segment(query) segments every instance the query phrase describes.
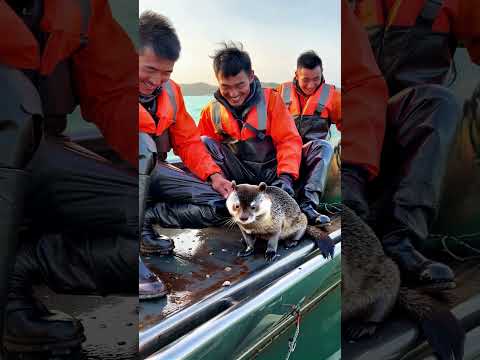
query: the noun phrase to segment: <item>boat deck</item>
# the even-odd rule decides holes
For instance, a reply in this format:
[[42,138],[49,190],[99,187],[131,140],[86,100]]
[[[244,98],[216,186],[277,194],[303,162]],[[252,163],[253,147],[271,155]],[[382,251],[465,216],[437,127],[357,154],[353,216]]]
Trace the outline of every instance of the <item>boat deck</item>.
[[[57,294],[43,286],[35,288],[35,293],[48,308],[62,311],[75,317],[81,321],[85,330],[86,340],[82,345],[81,352],[73,354],[67,359],[84,360],[129,360],[138,358],[138,296],[109,296],[105,297],[99,296],[71,295]],[[24,359],[42,360],[51,358],[35,352],[32,356]]]
[[[252,256],[245,258],[237,257],[237,253],[243,248],[240,231],[236,228],[208,228],[199,230],[187,229],[161,229],[161,233],[174,239],[175,247],[173,256],[151,256],[143,258],[148,267],[158,275],[166,284],[169,290],[168,297],[154,301],[145,301],[140,303],[139,327],[140,331],[145,330],[173,314],[204,298],[218,290],[238,283],[248,276],[269,266],[265,261],[264,254],[266,247],[266,242],[257,242],[255,252]],[[313,247],[313,243],[308,239],[304,239],[297,248],[286,250],[280,243],[277,261],[305,245]],[[328,233],[340,228],[340,217],[333,219],[332,225],[324,229]]]

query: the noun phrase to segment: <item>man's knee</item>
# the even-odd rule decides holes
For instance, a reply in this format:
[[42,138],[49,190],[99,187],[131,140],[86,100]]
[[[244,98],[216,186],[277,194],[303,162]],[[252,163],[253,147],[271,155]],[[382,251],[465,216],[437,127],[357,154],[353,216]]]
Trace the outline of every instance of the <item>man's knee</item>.
[[461,120],[461,108],[452,92],[447,87],[436,85],[422,85],[409,88],[392,97],[389,101],[387,116],[389,120],[389,124],[393,129],[398,128],[395,132],[399,134],[408,133],[414,128],[427,128],[432,131],[440,134],[447,139],[452,137],[456,130]]
[[139,175],[149,175],[155,166],[157,158],[157,148],[155,142],[150,135],[142,132],[139,132]]
[[207,136],[201,136],[201,139],[208,151],[214,159],[218,161],[222,161],[224,157],[223,155],[221,143]]
[[218,147],[219,145],[219,143],[215,140],[207,136],[201,136],[201,140],[206,147],[207,147],[207,149],[211,147]]
[[323,139],[314,140],[310,141],[303,145],[303,149],[302,153],[304,161],[310,162],[314,159],[322,159],[328,162],[330,162],[333,156],[334,150],[333,145],[329,142]]
[[35,152],[38,146],[41,135],[42,109],[41,100],[36,89],[29,79],[20,71],[0,65],[0,82],[2,85],[0,93],[0,107],[2,110],[0,117],[0,121],[5,124],[0,131],[0,136],[3,147],[0,153],[0,167],[17,168],[24,168],[30,160]]
[[200,180],[191,173],[171,164],[159,161],[155,166],[151,173],[151,186],[154,186],[154,184],[159,184],[163,182],[177,182],[178,186],[178,181],[182,182],[200,182]]

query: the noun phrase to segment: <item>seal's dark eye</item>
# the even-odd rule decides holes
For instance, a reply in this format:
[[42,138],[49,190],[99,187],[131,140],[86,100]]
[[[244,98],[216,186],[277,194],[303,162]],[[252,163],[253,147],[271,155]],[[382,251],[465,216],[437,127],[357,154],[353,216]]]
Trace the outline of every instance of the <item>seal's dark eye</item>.
[[253,204],[250,206],[252,210],[255,210],[256,209],[256,205],[254,204]]
[[235,205],[234,203],[234,209],[237,210],[241,207],[240,206],[237,202]]

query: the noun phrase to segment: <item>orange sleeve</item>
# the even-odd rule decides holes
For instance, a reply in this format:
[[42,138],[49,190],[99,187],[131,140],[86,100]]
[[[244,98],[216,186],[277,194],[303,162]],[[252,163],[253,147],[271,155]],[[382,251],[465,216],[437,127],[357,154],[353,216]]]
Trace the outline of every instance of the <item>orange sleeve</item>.
[[343,114],[342,129],[342,161],[364,167],[372,178],[378,174],[381,153],[384,139],[388,93],[387,86],[375,61],[366,32],[358,22],[348,5],[346,0],[342,0],[342,30],[342,43],[341,48],[342,59],[348,59],[348,61],[342,61],[341,67],[342,87],[342,110]]
[[23,69],[37,69],[40,65],[40,54],[38,42],[32,33],[21,19],[5,1],[0,1],[0,34],[9,34],[9,36],[2,36],[0,39],[0,63],[6,65],[16,68]]
[[202,109],[200,117],[200,120],[198,124],[198,128],[201,136],[207,136],[213,139],[218,141],[222,141],[222,137],[218,134],[216,133],[214,125],[210,115],[210,106],[208,105]]
[[221,170],[211,157],[200,138],[200,133],[191,117],[186,110],[183,97],[179,88],[180,98],[178,102],[178,109],[176,122],[169,128],[170,134],[170,138],[174,152],[178,155],[189,170],[202,180],[204,181],[212,174],[221,172]]
[[461,1],[458,1],[458,16],[454,19],[453,30],[456,38],[464,44],[468,51],[472,61],[480,65],[480,8],[478,0],[465,0]]
[[302,152],[302,140],[299,134],[294,121],[277,91],[273,90],[270,97],[269,102],[268,115],[270,119],[270,133],[277,152],[277,175],[284,173],[292,175],[294,179],[298,179]]
[[134,166],[138,167],[138,56],[130,39],[117,22],[113,18],[107,0],[91,1],[92,11],[88,42],[86,46],[73,56],[76,93],[78,94],[83,118],[94,123],[99,128],[108,144],[124,159],[128,161]]

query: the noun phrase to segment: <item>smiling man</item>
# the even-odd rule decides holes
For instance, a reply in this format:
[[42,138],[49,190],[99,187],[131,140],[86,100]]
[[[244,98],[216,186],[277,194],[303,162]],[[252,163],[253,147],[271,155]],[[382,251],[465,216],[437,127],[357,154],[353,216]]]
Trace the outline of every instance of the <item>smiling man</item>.
[[291,117],[276,90],[262,88],[259,79],[254,75],[249,54],[233,44],[225,45],[225,47],[217,51],[214,57],[213,65],[219,88],[213,100],[202,110],[199,127],[202,138],[212,156],[227,178],[242,183],[258,184],[263,181],[270,185],[278,186],[294,197],[293,182],[298,178],[301,155],[301,139]]
[[[175,31],[168,19],[151,11],[145,11],[140,17],[139,82],[139,142],[140,146],[139,161],[139,177],[140,223],[143,227],[141,249],[143,253],[170,254],[174,247],[173,240],[163,236],[157,236],[152,226],[155,222],[163,225],[158,208],[148,208],[143,214],[147,195],[155,202],[160,202],[165,212],[171,210],[170,207],[180,204],[187,206],[196,203],[195,190],[200,188],[210,194],[213,202],[220,202],[232,191],[231,183],[224,178],[219,167],[215,163],[201,142],[199,133],[191,116],[187,113],[180,87],[170,79],[174,66],[180,55],[180,43]],[[139,259],[139,299],[158,297],[165,295],[166,289],[160,280]],[[184,164],[190,172],[178,169],[165,162],[167,153],[171,149],[179,155]],[[205,183],[208,179],[212,184]]]
[[333,153],[332,145],[327,141],[330,133],[330,126],[333,122],[340,128],[341,114],[341,107],[340,94],[333,85],[326,84],[324,80],[322,62],[319,56],[313,51],[307,51],[299,56],[297,60],[297,67],[293,81],[282,84],[278,89],[294,120],[303,142],[301,175],[298,198],[301,209],[306,215],[310,224],[324,224],[329,222],[329,217],[319,214],[318,209],[324,193],[329,168]]

